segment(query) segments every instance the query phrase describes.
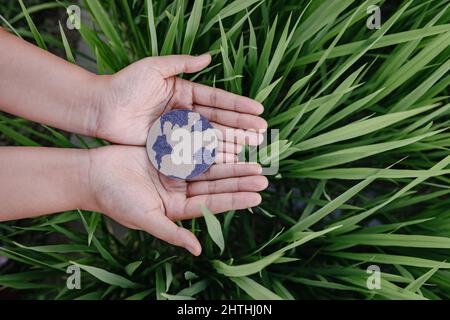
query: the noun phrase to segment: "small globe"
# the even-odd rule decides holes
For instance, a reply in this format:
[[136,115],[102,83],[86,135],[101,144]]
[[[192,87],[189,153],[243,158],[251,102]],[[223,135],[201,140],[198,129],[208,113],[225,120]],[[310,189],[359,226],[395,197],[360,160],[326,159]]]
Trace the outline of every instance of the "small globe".
[[177,109],[164,114],[154,122],[149,131],[147,139],[147,152],[151,163],[157,170],[166,176],[177,179],[190,179],[203,173],[214,163],[218,141],[215,130],[206,118],[198,113],[189,110]]

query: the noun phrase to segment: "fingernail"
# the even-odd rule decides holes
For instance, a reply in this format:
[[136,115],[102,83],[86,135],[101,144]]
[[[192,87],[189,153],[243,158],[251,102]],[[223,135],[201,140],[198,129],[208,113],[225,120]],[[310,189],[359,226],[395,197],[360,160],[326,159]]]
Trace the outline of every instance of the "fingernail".
[[201,252],[201,248],[196,248],[198,247],[191,244],[187,244],[186,247],[186,248],[191,254],[195,256],[199,256]]
[[263,169],[261,165],[258,164],[258,174],[262,174]]
[[262,201],[262,197],[259,193],[258,195],[258,199],[256,204],[255,205],[255,206],[259,205]]
[[249,203],[249,207],[255,207],[259,205],[262,201],[262,198],[260,194],[259,193],[255,193],[255,196],[251,198],[250,202]]
[[202,54],[196,57],[199,58],[203,58],[208,57],[208,59],[212,57],[211,56],[209,53],[206,53]]
[[259,106],[259,110],[258,111],[260,114],[264,112],[264,107],[261,103]]

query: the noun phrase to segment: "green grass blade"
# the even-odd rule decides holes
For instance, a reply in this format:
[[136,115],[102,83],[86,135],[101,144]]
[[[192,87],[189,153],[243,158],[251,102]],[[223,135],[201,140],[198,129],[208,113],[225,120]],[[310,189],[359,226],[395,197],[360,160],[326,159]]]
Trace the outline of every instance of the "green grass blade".
[[36,27],[27,10],[27,9],[23,3],[23,0],[19,0],[19,3],[28,25],[31,31],[36,42],[39,47],[47,51],[47,47],[41,35]]
[[81,269],[87,272],[96,278],[105,283],[123,288],[134,288],[139,286],[138,284],[131,281],[127,279],[122,276],[112,273],[103,269],[82,264],[74,262],[71,262],[72,264],[77,266]]
[[207,208],[203,207],[202,206],[202,211],[207,227],[208,233],[214,242],[219,248],[221,253],[223,252],[225,248],[225,244],[221,227],[220,222]]
[[282,298],[271,291],[250,278],[244,277],[240,277],[236,278],[228,278],[233,282],[239,287],[243,290],[251,297],[256,300],[282,300]]
[[187,23],[184,40],[182,48],[182,53],[186,54],[190,54],[193,46],[194,41],[196,38],[197,33],[200,23],[202,15],[203,5],[203,0],[195,0],[190,16]]
[[71,49],[66,36],[62,27],[61,23],[59,21],[59,27],[63,44],[65,50],[66,56],[68,61],[75,64],[75,59],[74,57]]

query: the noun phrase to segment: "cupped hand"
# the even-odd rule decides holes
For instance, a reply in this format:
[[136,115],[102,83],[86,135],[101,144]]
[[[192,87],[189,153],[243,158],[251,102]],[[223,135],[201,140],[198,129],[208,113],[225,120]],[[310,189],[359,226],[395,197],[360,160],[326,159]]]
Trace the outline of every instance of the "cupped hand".
[[143,230],[171,244],[185,248],[194,255],[199,255],[201,251],[201,245],[195,236],[188,230],[178,226],[173,221],[202,217],[201,206],[206,206],[212,213],[217,213],[257,206],[261,201],[261,197],[257,192],[265,189],[268,184],[267,178],[261,175],[261,167],[257,164],[219,163],[213,164],[207,172],[190,181],[176,180],[168,178],[159,173],[149,162],[145,148],[133,146],[122,146],[114,145],[90,150],[90,156],[89,185],[94,196],[92,209],[104,213],[121,224],[133,229]]
[[[199,84],[176,77],[177,74],[198,72],[207,66],[211,61],[209,53],[201,56],[177,55],[145,58],[130,65],[114,75],[102,77],[100,89],[101,97],[97,112],[96,136],[116,143],[130,145],[145,145],[148,131],[152,123],[162,114],[174,108],[183,108],[195,111],[203,115],[212,122],[213,126],[225,135],[225,129],[230,128],[236,129],[231,142],[240,144],[244,142],[245,134],[247,129],[258,130],[265,129],[267,125],[266,121],[259,116],[263,111],[263,105],[249,98],[233,94],[223,90]],[[254,143],[261,135],[247,136],[247,142]]]

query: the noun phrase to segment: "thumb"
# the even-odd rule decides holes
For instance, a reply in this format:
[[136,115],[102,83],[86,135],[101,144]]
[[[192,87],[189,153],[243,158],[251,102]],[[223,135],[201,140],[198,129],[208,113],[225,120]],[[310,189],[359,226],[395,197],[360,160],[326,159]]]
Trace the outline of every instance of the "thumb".
[[170,55],[166,56],[154,57],[149,58],[152,64],[152,67],[158,70],[164,78],[170,77],[182,73],[192,73],[197,72],[203,69],[210,64],[211,60],[211,55],[207,53],[199,56],[185,55]]
[[154,236],[173,245],[185,248],[188,251],[195,256],[199,256],[202,249],[200,244],[198,240],[193,233],[184,228],[178,226],[166,216],[162,215],[163,216],[155,216],[148,219],[146,225],[143,226],[143,229]]

